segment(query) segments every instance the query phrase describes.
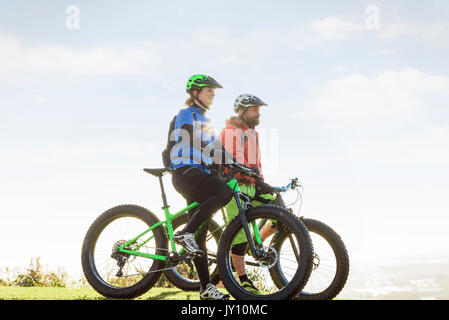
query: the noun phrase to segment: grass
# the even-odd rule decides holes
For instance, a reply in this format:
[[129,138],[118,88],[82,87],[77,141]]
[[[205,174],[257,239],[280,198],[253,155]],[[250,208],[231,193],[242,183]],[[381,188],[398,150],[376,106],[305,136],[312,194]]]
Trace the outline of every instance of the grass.
[[[107,299],[99,294],[91,288],[65,288],[43,287],[20,287],[0,286],[0,300],[100,300]],[[185,291],[175,288],[153,288],[135,300],[199,300],[199,292],[195,291]]]
[[[24,270],[11,270],[7,268],[4,270],[0,270],[0,300],[101,300],[108,299],[99,294],[88,285],[85,279],[77,281],[70,281],[66,273],[61,268],[56,272],[48,270],[40,263],[40,257],[31,259],[30,266]],[[161,278],[158,283],[160,286],[154,287],[136,300],[199,300],[199,291],[183,291],[177,288],[167,288],[166,285],[169,285],[168,280]]]
[[[75,281],[70,281],[68,276],[61,268],[56,272],[48,270],[40,263],[40,257],[31,259],[30,266],[24,270],[12,270],[8,268],[4,270],[0,270],[0,300],[104,300],[108,299],[98,293],[88,285],[86,280],[82,279]],[[199,300],[199,291],[184,291],[180,289],[166,286],[170,285],[166,278],[162,277],[156,286],[135,300]],[[220,291],[227,293],[225,289],[219,288]]]

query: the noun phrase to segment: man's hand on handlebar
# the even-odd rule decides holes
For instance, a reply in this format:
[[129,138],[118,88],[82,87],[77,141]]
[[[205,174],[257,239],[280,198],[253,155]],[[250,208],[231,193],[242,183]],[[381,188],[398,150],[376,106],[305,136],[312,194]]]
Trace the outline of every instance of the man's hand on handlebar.
[[256,180],[256,195],[259,194],[273,194],[277,192],[276,187],[272,187],[272,186],[266,183],[260,178],[259,178],[257,179]]
[[226,167],[233,171],[235,173],[239,172],[240,173],[244,174],[244,175],[253,177],[260,178],[260,177],[257,171],[240,163],[235,162],[231,160],[226,163],[221,165],[222,167]]

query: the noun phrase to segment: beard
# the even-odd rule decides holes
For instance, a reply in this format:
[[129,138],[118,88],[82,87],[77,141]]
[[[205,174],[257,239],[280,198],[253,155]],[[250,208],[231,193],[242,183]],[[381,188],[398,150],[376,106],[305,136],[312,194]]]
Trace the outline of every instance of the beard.
[[256,127],[259,123],[259,118],[257,117],[253,117],[255,118],[250,118],[244,119],[247,121],[245,121],[249,127]]

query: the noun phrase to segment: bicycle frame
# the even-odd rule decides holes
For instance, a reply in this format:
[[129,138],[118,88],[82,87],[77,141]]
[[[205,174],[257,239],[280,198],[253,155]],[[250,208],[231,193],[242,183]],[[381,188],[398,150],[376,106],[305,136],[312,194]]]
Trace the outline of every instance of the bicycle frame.
[[[149,232],[158,227],[165,226],[167,231],[170,244],[172,251],[177,252],[176,245],[173,238],[173,230],[172,221],[184,213],[199,206],[199,203],[195,202],[173,214],[170,212],[162,182],[162,178],[160,175],[159,179],[162,193],[164,215],[166,220],[156,223],[143,232],[116,249],[117,251],[133,255],[152,259],[165,261],[167,260],[166,256],[141,252],[138,250],[155,237],[151,236],[133,248],[135,250],[125,249],[130,245],[135,243]],[[254,241],[249,228],[245,213],[250,202],[245,201],[245,207],[242,207],[240,196],[246,197],[241,191],[236,179],[232,178],[227,184],[233,191],[236,202],[239,209],[239,215],[252,252],[254,257],[257,257],[258,253],[256,249]],[[256,241],[259,246],[262,242],[260,235],[259,228],[254,221],[252,222],[252,226]],[[196,232],[196,234],[200,231],[205,224],[205,221]],[[185,251],[183,247],[178,253],[182,254]]]

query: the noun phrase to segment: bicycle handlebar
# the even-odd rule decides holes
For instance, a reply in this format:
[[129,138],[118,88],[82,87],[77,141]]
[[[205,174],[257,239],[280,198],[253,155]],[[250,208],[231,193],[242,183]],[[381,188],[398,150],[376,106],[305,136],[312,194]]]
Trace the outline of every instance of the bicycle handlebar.
[[[239,172],[247,176],[256,177],[256,178],[260,178],[260,176],[250,168],[242,164],[229,160],[228,163],[222,164],[221,167],[226,167],[232,170],[234,174],[238,172]],[[289,190],[290,189],[294,190],[299,187],[303,186],[298,182],[298,178],[294,178],[290,180],[290,181],[286,186],[280,187],[276,187],[276,192],[280,193],[281,192],[285,192]],[[210,169],[215,167],[214,163],[211,165],[207,165],[206,168]]]
[[260,177],[259,175],[250,168],[245,166],[246,165],[240,164],[232,161],[227,164],[225,164],[223,165],[237,172],[239,172],[249,176],[256,177]]
[[[260,176],[250,168],[242,164],[229,160],[229,162],[227,163],[221,164],[222,169],[224,167],[228,168],[232,170],[234,174],[238,172],[239,172],[247,176],[255,177],[259,177],[260,179]],[[209,169],[216,168],[216,165],[212,164],[210,165],[204,166]]]
[[280,192],[284,192],[288,190],[288,189],[292,189],[293,190],[300,186],[301,186],[298,182],[298,178],[293,178],[295,179],[291,179],[289,183],[286,186],[282,187],[277,187],[277,191]]

